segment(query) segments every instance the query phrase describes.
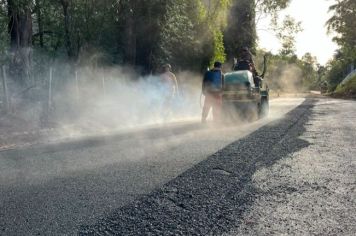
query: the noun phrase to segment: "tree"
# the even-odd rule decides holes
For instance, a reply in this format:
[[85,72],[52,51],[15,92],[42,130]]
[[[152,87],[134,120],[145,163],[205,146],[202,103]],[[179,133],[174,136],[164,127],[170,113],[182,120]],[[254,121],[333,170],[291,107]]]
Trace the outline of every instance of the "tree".
[[287,15],[283,21],[281,25],[278,24],[277,19],[273,19],[273,24],[275,28],[277,38],[281,41],[282,47],[280,51],[280,54],[286,56],[290,56],[295,55],[295,49],[296,51],[295,44],[295,37],[298,33],[302,31],[301,22],[296,22],[296,20],[292,17],[288,15]]
[[8,18],[7,5],[7,1],[3,0],[0,0],[0,61],[4,60],[5,59],[4,56],[6,49],[7,48],[9,44],[8,29]]
[[161,42],[161,35],[164,30],[165,25],[165,15],[167,14],[169,1],[157,0],[145,1],[139,1],[132,13],[135,15],[130,22],[131,16],[129,16],[126,22],[130,24],[133,30],[132,32],[128,32],[127,36],[131,35],[136,45],[133,48],[135,52],[135,60],[131,64],[139,68],[144,73],[150,73],[156,70],[158,66],[158,61],[159,54],[158,52],[159,42]]
[[60,0],[63,10],[64,24],[64,33],[65,43],[67,51],[69,58],[73,58],[75,55],[71,38],[70,33],[70,17],[69,13],[70,1],[68,0]]
[[303,82],[305,87],[311,89],[319,89],[319,82],[320,84],[318,73],[319,68],[318,65],[316,57],[311,55],[309,52],[304,54],[299,63],[300,68],[302,69],[303,75]]
[[281,10],[285,9],[288,5],[290,2],[290,0],[256,0],[255,2],[256,10],[257,12],[270,13],[277,13]]
[[32,1],[28,0],[7,0],[8,16],[9,21],[8,24],[8,30],[10,37],[10,50],[11,54],[10,73],[11,77],[21,86],[25,85],[30,77],[31,56],[32,34],[32,9],[33,5]]
[[211,65],[216,60],[225,62],[225,49],[223,41],[223,35],[222,30],[226,24],[227,10],[230,5],[230,0],[214,0],[204,1],[198,0],[192,1],[185,0],[178,3],[175,1],[168,1],[165,15],[160,36],[158,57],[159,63],[166,62],[170,62],[178,66],[182,69],[188,69],[196,71],[200,71]]
[[224,33],[224,40],[226,49],[227,57],[230,60],[235,57],[237,57],[237,53],[240,51],[241,47],[246,46],[251,48],[252,52],[256,52],[256,40],[257,42],[256,24],[258,23],[259,19],[267,15],[273,17],[271,18],[277,19],[278,17],[277,13],[288,6],[291,0],[234,0],[230,9],[230,12],[228,20],[228,25]]
[[267,16],[271,16],[272,19],[274,19],[278,18],[278,13],[282,10],[288,7],[288,6],[291,1],[292,0],[255,0],[256,18],[256,23],[258,23],[260,19]]
[[167,62],[187,68],[191,62],[189,57],[193,54],[199,54],[199,47],[193,46],[197,43],[195,35],[195,29],[192,17],[191,19],[187,13],[190,9],[191,10],[189,1],[185,0],[179,3],[179,4],[174,1],[171,1],[167,4],[161,33],[160,33],[159,50],[156,55],[157,55],[157,63],[160,64]]
[[[205,34],[208,39],[210,34],[210,42],[206,42],[211,45],[210,46],[209,54],[205,55],[210,58],[210,66],[212,66],[215,61],[219,61],[223,63],[226,61],[226,56],[224,40],[224,32],[223,32],[227,25],[228,16],[229,14],[229,10],[232,5],[232,0],[210,0],[208,1],[203,1],[204,5],[201,9],[202,13],[202,29],[205,26],[206,33]],[[209,48],[209,46],[206,47]]]
[[[171,62],[177,68],[199,71],[210,65],[216,60],[224,62],[227,58],[235,57],[240,47],[246,45],[254,49],[256,44],[256,27],[255,21],[256,11],[275,12],[285,7],[289,0],[184,0],[177,1],[169,0],[89,0],[0,0],[0,9],[12,10],[21,9],[24,14],[26,9],[31,9],[27,13],[28,30],[33,29],[32,34],[28,34],[28,48],[34,52],[34,63],[38,66],[44,68],[43,64],[48,62],[43,55],[53,58],[74,61],[80,64],[88,60],[88,53],[96,53],[96,65],[102,58],[104,63],[116,63],[122,65],[129,65],[145,74],[154,71],[163,63]],[[7,45],[6,41],[2,41],[2,45]],[[2,14],[0,10],[0,27]],[[27,31],[19,30],[26,35]],[[11,21],[8,15],[6,20]]]
[[356,2],[353,0],[338,0],[335,4],[331,6],[329,10],[335,14],[327,21],[327,24],[329,32],[333,31],[337,33],[334,39],[340,46],[355,46],[356,44]]
[[338,0],[335,4],[331,6],[329,10],[334,14],[326,23],[328,27],[329,32],[335,32],[336,34],[334,40],[340,47],[335,55],[333,60],[328,64],[329,70],[326,75],[326,79],[328,82],[330,91],[334,91],[338,85],[350,71],[350,70],[356,63],[356,34],[355,30],[356,26],[356,2],[352,0]]
[[228,60],[237,57],[237,54],[244,45],[250,48],[254,51],[256,46],[257,35],[256,31],[255,6],[255,2],[250,0],[235,0],[232,5],[228,19],[228,25],[224,33],[226,51]]

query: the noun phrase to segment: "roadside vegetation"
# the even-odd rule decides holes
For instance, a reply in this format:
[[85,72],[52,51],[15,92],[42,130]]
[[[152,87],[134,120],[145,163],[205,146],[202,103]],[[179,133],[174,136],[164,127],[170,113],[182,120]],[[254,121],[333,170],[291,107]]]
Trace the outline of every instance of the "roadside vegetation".
[[335,54],[334,59],[329,62],[327,66],[327,70],[323,78],[326,83],[327,83],[329,92],[337,94],[337,96],[350,96],[353,86],[353,82],[351,81],[344,85],[339,85],[346,77],[355,68],[356,64],[356,2],[353,0],[343,0],[341,1],[337,1],[334,5],[329,8],[333,15],[328,21],[327,24],[330,33],[335,34],[334,41],[339,45],[339,49]]
[[[337,41],[340,45],[340,49],[335,59],[326,67],[319,65],[314,56],[307,52],[301,59],[296,56],[295,37],[302,30],[301,23],[289,16],[282,19],[279,13],[288,6],[291,0],[168,0],[95,0],[91,1],[73,0],[0,0],[0,65],[1,69],[0,92],[1,115],[6,114],[12,121],[15,117],[27,124],[49,125],[53,117],[65,116],[71,122],[78,114],[83,115],[83,108],[92,109],[96,106],[104,109],[110,94],[122,95],[153,84],[146,85],[155,75],[159,74],[162,64],[170,63],[182,86],[182,94],[189,95],[192,102],[197,100],[185,84],[199,84],[203,72],[217,60],[222,61],[227,72],[231,68],[234,60],[243,46],[249,47],[254,55],[257,68],[261,72],[263,56],[268,55],[268,68],[266,78],[270,88],[278,92],[300,92],[319,89],[324,85],[328,86],[329,91],[333,91],[346,74],[346,67],[355,59],[354,36],[354,20],[350,20],[349,8],[356,4],[351,0],[343,0],[331,8],[335,15],[328,23],[329,29],[338,33]],[[261,16],[267,15],[272,18],[271,29],[280,41],[282,46],[281,50],[274,55],[259,48],[256,27]],[[145,95],[129,97],[131,103],[150,104]],[[149,93],[149,99],[156,99],[156,90]],[[101,98],[105,99],[105,106],[101,104]]]
[[[259,56],[258,41],[256,30],[258,19],[263,15],[273,16],[273,29],[283,46],[279,55],[273,55],[280,61],[296,61],[294,40],[295,34],[301,31],[300,23],[289,17],[279,20],[279,12],[287,7],[291,0],[208,0],[187,0],[177,1],[157,0],[151,1],[119,0],[96,0],[92,1],[70,0],[0,0],[0,63],[8,68],[8,78],[15,82],[17,87],[24,89],[40,84],[41,78],[49,73],[49,67],[60,64],[68,64],[72,67],[79,67],[88,66],[94,68],[113,67],[118,66],[132,69],[139,75],[154,74],[158,72],[162,64],[170,63],[175,71],[188,71],[201,73],[215,61],[218,60],[230,66],[242,47],[247,45],[255,55]],[[67,80],[72,80],[73,76],[62,74]],[[306,60],[302,60],[296,64],[301,64]]]
[[245,0],[183,0],[179,1],[163,0],[138,1],[134,0],[97,0],[91,1],[69,0],[0,0],[0,55],[2,63],[7,63],[13,78],[22,84],[30,83],[28,77],[38,71],[44,71],[49,66],[57,61],[79,65],[88,64],[92,66],[129,66],[140,74],[156,73],[162,64],[169,63],[177,70],[203,71],[215,60],[226,62],[234,58],[242,46],[249,46],[254,53],[257,47],[256,22],[256,14],[274,14],[287,7],[290,0],[259,0],[255,1]]
[[354,74],[349,80],[344,83],[341,83],[336,89],[334,93],[335,96],[338,97],[356,98],[356,74]]
[[[105,79],[113,79],[120,82],[147,80],[147,77],[160,73],[161,66],[166,63],[171,64],[180,81],[195,80],[199,83],[203,72],[217,60],[223,62],[227,71],[231,68],[242,47],[247,46],[256,55],[259,67],[264,54],[269,54],[270,74],[273,78],[271,83],[282,88],[278,80],[288,80],[293,77],[298,85],[310,84],[302,76],[310,73],[305,71],[315,66],[311,60],[298,59],[295,53],[294,36],[301,31],[300,23],[290,17],[279,19],[279,12],[287,7],[291,0],[183,0],[179,1],[163,0],[138,1],[134,0],[96,0],[92,1],[72,0],[0,0],[0,63],[2,80],[0,94],[2,111],[19,114],[19,110],[29,114],[34,114],[47,117],[62,105],[69,105],[73,103],[63,91],[68,91],[68,86],[74,87],[73,91],[79,96],[79,90],[83,91],[85,86],[97,85],[97,89],[92,89],[90,97],[99,97],[98,92],[105,91]],[[273,29],[283,46],[279,55],[272,55],[259,49],[256,27],[259,18],[264,15],[273,16]],[[298,67],[298,72],[291,75],[285,75],[291,65]],[[4,94],[4,81],[7,81],[7,94]],[[57,98],[67,99],[59,103]],[[179,76],[182,72],[185,76]]]

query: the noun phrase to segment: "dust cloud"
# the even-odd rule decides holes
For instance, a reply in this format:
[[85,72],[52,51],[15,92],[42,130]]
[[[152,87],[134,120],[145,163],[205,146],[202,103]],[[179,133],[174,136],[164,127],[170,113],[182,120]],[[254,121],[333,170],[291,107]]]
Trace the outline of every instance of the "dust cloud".
[[[133,68],[125,67],[111,67],[99,66],[95,63],[90,63],[74,66],[67,63],[54,63],[39,74],[33,74],[34,87],[25,92],[21,98],[12,95],[12,116],[18,118],[19,122],[13,122],[14,126],[20,124],[26,127],[22,130],[41,130],[46,129],[55,130],[53,137],[48,139],[55,140],[69,138],[80,138],[88,136],[108,135],[124,130],[136,128],[144,128],[150,126],[158,126],[176,122],[187,122],[200,120],[202,103],[204,98],[201,94],[202,75],[186,71],[176,73],[179,86],[179,92],[175,97],[170,98],[159,74],[143,76],[138,75]],[[266,80],[272,89],[283,89],[283,92],[294,92],[300,89],[300,83],[301,71],[295,66],[285,66],[271,71]],[[89,55],[87,61],[95,61]],[[235,125],[242,122],[234,120]]]
[[61,66],[52,69],[52,90],[48,100],[43,107],[42,113],[46,114],[45,121],[49,127],[57,129],[62,137],[78,137],[86,135],[107,134],[120,130],[152,125],[161,125],[167,123],[194,120],[200,117],[201,111],[199,98],[201,93],[201,76],[190,72],[181,72],[176,74],[179,86],[179,91],[174,97],[170,96],[169,90],[162,82],[160,75],[139,76],[130,69],[126,68],[104,68],[82,67],[70,71],[69,66],[65,69]]
[[303,82],[303,74],[301,70],[298,66],[291,64],[287,64],[289,65],[280,65],[277,67],[273,68],[273,67],[267,70],[266,80],[273,93],[287,93],[291,94],[295,93],[299,93],[304,91]]

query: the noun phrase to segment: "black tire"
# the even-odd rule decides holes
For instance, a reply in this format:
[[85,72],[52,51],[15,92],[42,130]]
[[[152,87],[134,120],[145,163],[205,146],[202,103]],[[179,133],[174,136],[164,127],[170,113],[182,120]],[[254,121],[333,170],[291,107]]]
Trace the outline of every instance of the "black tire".
[[259,118],[263,118],[268,116],[269,112],[269,102],[268,98],[264,97],[262,99],[261,97],[261,102],[259,106],[259,112],[258,110]]

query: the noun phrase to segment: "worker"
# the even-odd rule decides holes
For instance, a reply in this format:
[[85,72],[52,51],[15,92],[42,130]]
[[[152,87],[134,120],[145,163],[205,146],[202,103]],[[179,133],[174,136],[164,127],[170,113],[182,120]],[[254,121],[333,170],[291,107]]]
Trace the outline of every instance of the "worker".
[[253,74],[255,76],[259,75],[258,74],[255,68],[255,66],[252,53],[250,52],[249,48],[245,46],[244,48],[243,46],[239,54],[239,59],[235,61],[234,71],[235,70],[250,70]]
[[173,112],[173,108],[174,100],[177,98],[178,94],[178,84],[177,79],[175,75],[172,71],[172,68],[170,64],[166,64],[162,66],[162,72],[160,76],[162,87],[162,93],[163,97],[162,106],[164,119],[167,119],[172,112]]
[[248,61],[253,64],[254,64],[253,57],[253,56],[248,47],[247,48],[246,46],[242,48],[240,55],[240,60],[244,60]]
[[213,119],[216,123],[220,121],[220,117],[222,102],[222,92],[224,80],[224,76],[222,70],[222,62],[214,62],[214,68],[206,72],[203,79],[202,88],[202,92],[205,97],[202,114],[201,121],[202,123],[206,123],[211,107],[213,114]]
[[171,98],[173,98],[177,96],[178,94],[178,84],[177,79],[174,73],[172,73],[172,68],[170,64],[166,64],[162,66],[162,74],[160,75],[161,79],[162,82],[166,90],[166,95]]

